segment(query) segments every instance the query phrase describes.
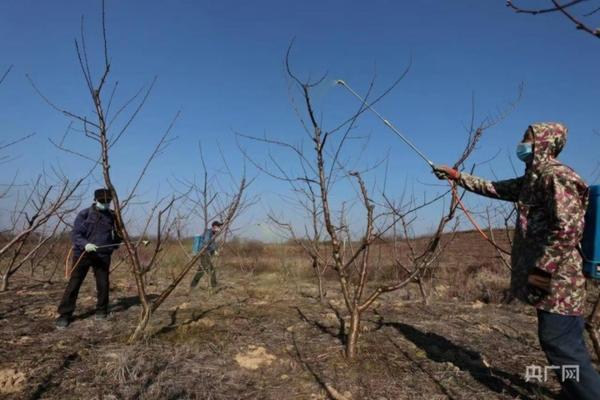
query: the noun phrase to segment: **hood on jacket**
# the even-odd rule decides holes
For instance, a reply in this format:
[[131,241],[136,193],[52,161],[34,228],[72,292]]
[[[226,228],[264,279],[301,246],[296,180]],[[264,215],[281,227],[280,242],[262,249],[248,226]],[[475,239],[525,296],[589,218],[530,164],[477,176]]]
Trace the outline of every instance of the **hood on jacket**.
[[537,123],[529,126],[529,128],[533,134],[533,150],[534,156],[532,166],[535,169],[558,156],[566,144],[567,136],[567,129],[563,124],[557,123]]

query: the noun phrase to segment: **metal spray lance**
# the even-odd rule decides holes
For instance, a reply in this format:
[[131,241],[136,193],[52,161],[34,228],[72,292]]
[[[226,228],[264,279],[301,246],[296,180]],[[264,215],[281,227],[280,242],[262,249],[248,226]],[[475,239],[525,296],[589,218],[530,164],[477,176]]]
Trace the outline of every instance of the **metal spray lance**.
[[[435,165],[431,160],[427,158],[423,152],[419,150],[416,146],[389,121],[380,114],[357,93],[343,80],[336,80],[336,84],[340,85],[347,89],[351,94],[360,100],[365,107],[371,111],[389,128],[415,152],[435,171]],[[464,205],[460,197],[457,192],[455,183],[454,185],[449,179],[448,181],[452,189],[452,194],[457,204],[464,212],[471,223],[482,236],[486,240],[499,250],[509,255],[510,253],[496,245],[485,233],[475,220],[468,209]]]
[[386,119],[380,114],[357,93],[343,80],[336,80],[336,84],[340,85],[347,89],[350,93],[361,101],[365,107],[371,111],[389,128],[399,137],[429,165],[434,170],[434,164],[431,160],[426,157],[424,153],[415,146],[410,139],[409,139],[396,128],[390,121]]

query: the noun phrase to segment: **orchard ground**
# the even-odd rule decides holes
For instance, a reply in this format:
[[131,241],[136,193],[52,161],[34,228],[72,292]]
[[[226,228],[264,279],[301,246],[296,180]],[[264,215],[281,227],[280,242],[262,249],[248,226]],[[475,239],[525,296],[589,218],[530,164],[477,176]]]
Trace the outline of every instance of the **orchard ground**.
[[[436,269],[429,305],[424,304],[416,286],[383,296],[364,318],[358,360],[347,362],[342,347],[347,324],[342,299],[332,270],[326,274],[326,302],[321,304],[309,263],[298,246],[287,244],[262,244],[258,242],[227,244],[217,262],[220,287],[210,292],[205,277],[194,291],[189,290],[190,275],[153,317],[150,337],[134,346],[125,344],[137,321],[139,310],[135,286],[125,263],[111,274],[111,318],[107,321],[94,320],[95,288],[91,271],[81,291],[75,320],[67,330],[55,330],[56,307],[66,284],[58,275],[50,284],[24,272],[13,280],[10,290],[0,294],[0,398],[15,399],[328,399],[332,389],[345,399],[549,399],[558,396],[559,384],[552,375],[545,383],[524,380],[527,365],[548,365],[537,341],[535,309],[517,303],[503,304],[504,290],[508,285],[509,271],[499,262],[496,252],[475,233],[459,233]],[[174,271],[165,269],[149,276],[151,293],[163,285]],[[373,281],[389,279],[393,273],[383,261],[379,270],[373,272]],[[380,245],[383,260],[390,260],[389,245]],[[172,265],[178,264],[173,245]]]

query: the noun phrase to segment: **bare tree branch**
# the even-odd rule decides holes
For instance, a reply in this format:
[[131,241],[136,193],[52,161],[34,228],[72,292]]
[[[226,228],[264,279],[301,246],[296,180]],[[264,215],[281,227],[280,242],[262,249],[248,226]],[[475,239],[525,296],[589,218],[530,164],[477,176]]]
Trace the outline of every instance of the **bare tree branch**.
[[[574,0],[567,3],[563,4],[556,0],[549,0],[554,5],[552,7],[541,9],[526,9],[515,5],[513,0],[507,0],[506,6],[518,13],[522,13],[534,15],[557,12],[561,13],[575,25],[576,29],[586,32],[600,39],[600,28],[593,28],[588,24],[584,23],[581,18],[577,17],[570,9],[577,5],[589,1],[587,0]],[[596,13],[600,8],[600,7],[582,15],[588,17]]]

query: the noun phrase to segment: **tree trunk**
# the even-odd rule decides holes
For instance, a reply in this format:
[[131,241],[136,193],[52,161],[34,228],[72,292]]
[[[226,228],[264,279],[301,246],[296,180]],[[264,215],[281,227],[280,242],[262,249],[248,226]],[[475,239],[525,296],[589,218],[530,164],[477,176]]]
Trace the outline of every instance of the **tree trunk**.
[[323,288],[323,279],[320,272],[318,270],[317,273],[318,287],[319,299],[321,303],[325,303],[325,296]]
[[422,297],[423,302],[425,305],[429,305],[429,298],[427,293],[425,289],[424,283],[422,279],[423,278],[419,278],[417,282],[418,282],[419,289]]
[[357,347],[360,334],[360,330],[361,314],[357,309],[353,309],[351,314],[350,323],[350,327],[347,338],[346,349],[346,355],[347,359],[352,360],[356,357],[357,351]]
[[0,283],[0,292],[3,292],[7,290],[8,288],[9,278],[9,274],[8,272],[3,275],[2,276]]
[[323,289],[323,280],[322,273],[319,267],[319,264],[317,259],[313,258],[313,269],[317,278],[318,284],[318,288],[319,298],[321,303],[324,303],[325,299],[325,297]]
[[151,308],[146,305],[142,304],[142,309],[140,319],[133,334],[130,337],[128,341],[129,344],[133,344],[143,338],[148,324],[152,313]]

